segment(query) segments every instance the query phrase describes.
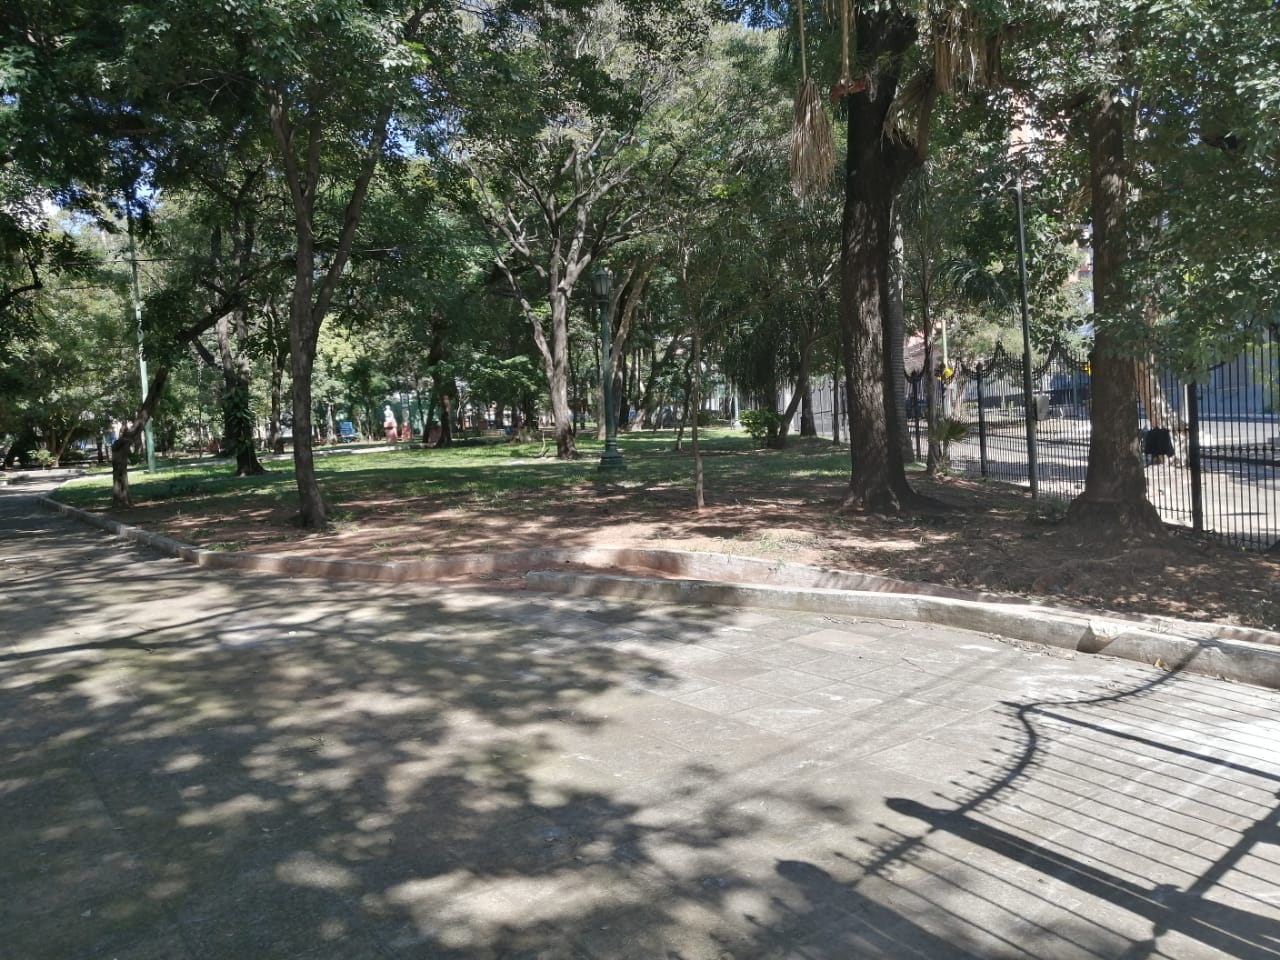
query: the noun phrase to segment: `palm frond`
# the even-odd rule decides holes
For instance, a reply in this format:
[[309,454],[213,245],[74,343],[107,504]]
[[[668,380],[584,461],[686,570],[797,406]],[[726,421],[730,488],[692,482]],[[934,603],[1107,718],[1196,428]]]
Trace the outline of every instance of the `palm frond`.
[[954,2],[947,5],[935,15],[933,26],[934,78],[939,93],[947,93],[958,87],[989,84],[998,79],[1000,47],[998,34],[988,32],[981,20],[965,2]]
[[926,70],[915,73],[899,90],[886,116],[883,131],[885,137],[895,139],[901,137],[904,131],[915,130],[921,113],[930,102],[936,92],[935,81],[932,71]]
[[800,84],[796,94],[791,142],[790,171],[793,192],[801,198],[820,191],[829,185],[834,164],[834,145],[831,127],[815,82],[806,78]]

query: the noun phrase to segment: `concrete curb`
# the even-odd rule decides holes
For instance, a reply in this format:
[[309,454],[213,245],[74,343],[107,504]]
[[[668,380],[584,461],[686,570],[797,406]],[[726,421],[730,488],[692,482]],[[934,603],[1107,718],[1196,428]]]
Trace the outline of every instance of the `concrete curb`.
[[[1095,614],[929,584],[897,581],[875,575],[724,555],[627,548],[549,548],[401,563],[209,551],[41,496],[43,506],[159,552],[208,569],[392,583],[422,582],[520,572],[531,589],[572,595],[613,597],[693,604],[766,607],[924,622],[984,632],[1091,654],[1098,653],[1280,689],[1280,633],[1222,624],[1187,622],[1164,618]],[[643,569],[682,579],[631,577],[542,569],[567,565]]]
[[1256,630],[1257,642],[1182,634],[1153,629],[1120,619],[1070,613],[1037,606],[986,602],[949,597],[816,588],[803,589],[759,585],[649,579],[536,571],[526,575],[531,589],[580,596],[610,597],[694,605],[752,606],[921,622],[988,633],[1090,654],[1102,654],[1163,667],[1280,689],[1280,635]]

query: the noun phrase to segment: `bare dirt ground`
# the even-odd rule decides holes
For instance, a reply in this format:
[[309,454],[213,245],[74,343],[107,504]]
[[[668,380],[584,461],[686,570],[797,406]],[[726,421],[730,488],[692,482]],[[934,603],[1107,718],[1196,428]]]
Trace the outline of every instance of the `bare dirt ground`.
[[310,535],[297,528],[290,508],[212,516],[189,503],[144,503],[117,518],[208,548],[384,561],[407,561],[550,547],[627,547],[708,552],[785,561],[1099,609],[1280,629],[1280,556],[1235,549],[1179,532],[1140,542],[1093,542],[1036,509],[1026,493],[964,479],[912,480],[918,490],[943,502],[950,509],[925,516],[895,517],[837,512],[843,484],[805,477],[759,489],[707,489],[708,507],[694,511],[689,486],[635,489],[626,482],[588,481],[551,500],[545,493],[504,495],[500,501],[441,502],[424,497],[335,504],[333,529]]

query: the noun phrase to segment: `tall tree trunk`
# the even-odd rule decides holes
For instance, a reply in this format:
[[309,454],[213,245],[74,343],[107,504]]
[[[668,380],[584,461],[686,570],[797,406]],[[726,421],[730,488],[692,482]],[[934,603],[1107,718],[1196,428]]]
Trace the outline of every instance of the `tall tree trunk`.
[[686,360],[684,382],[685,386],[683,407],[676,424],[676,435],[673,450],[678,453],[683,450],[683,442],[684,430],[690,410],[690,395],[692,388],[692,373],[690,361]]
[[851,443],[851,476],[844,506],[897,513],[901,505],[900,494],[907,485],[903,466],[895,473],[893,460],[901,464],[901,453],[890,449],[889,412],[886,405],[888,363],[884,349],[884,304],[880,295],[887,286],[887,266],[892,255],[890,231],[891,196],[897,190],[895,163],[884,155],[899,153],[881,136],[880,127],[858,96],[850,110],[850,156],[842,238],[841,329]]
[[701,336],[699,327],[695,323],[692,335],[692,367],[690,387],[690,406],[692,410],[691,441],[694,464],[695,509],[701,510],[705,507],[703,462],[700,445],[699,418],[702,409],[700,363],[701,365]]
[[[250,404],[252,367],[241,336],[233,335],[231,316],[224,316],[218,321],[216,328],[220,351],[224,386],[223,401],[223,446],[225,451],[236,458],[236,477],[261,475],[265,472],[257,457],[254,433],[254,422]],[[237,335],[245,328],[242,317],[235,325]]]
[[[271,355],[270,414],[267,442],[267,448],[277,454],[283,453],[284,441],[281,421],[282,415],[282,392],[284,368],[288,358],[286,344],[282,343],[277,326],[278,320],[274,299],[268,299],[265,310],[267,322],[267,332]],[[329,404],[328,412],[330,423],[329,437],[333,437],[332,408]]]
[[806,377],[801,394],[801,414],[800,437],[817,437],[814,409],[811,378]]
[[[279,88],[268,90],[270,122],[276,147],[282,160],[290,198],[294,232],[294,282],[291,297],[289,332],[294,426],[294,468],[299,497],[299,521],[305,529],[323,529],[327,523],[327,509],[315,473],[313,443],[312,376],[320,328],[349,257],[370,184],[382,154],[394,105],[383,103],[369,128],[363,155],[344,206],[335,248],[324,269],[318,272],[315,245],[315,208],[322,180],[323,108],[317,101],[301,106],[296,123],[292,112],[297,103],[284,100],[298,92]],[[407,32],[415,31],[422,15],[415,15]]]
[[283,452],[284,441],[281,424],[282,410],[283,358],[274,356],[272,365],[270,387],[270,412],[268,432],[266,446],[272,453],[279,454]]
[[660,391],[658,386],[661,379],[674,360],[681,339],[678,335],[672,337],[661,357],[653,356],[648,380],[645,384],[640,404],[642,428],[657,429],[658,425],[655,421],[655,413],[660,405]]
[[427,360],[432,382],[432,404],[430,416],[434,414],[437,403],[441,409],[439,437],[433,446],[440,447],[452,446],[453,437],[453,413],[451,398],[457,395],[456,381],[439,373],[440,366],[447,358],[449,351],[447,340],[448,326],[442,319],[438,318],[431,326],[431,337]]
[[833,415],[832,440],[835,445],[841,442],[841,412],[842,408],[841,399],[840,365],[838,361],[832,371]]
[[1095,339],[1091,359],[1091,432],[1085,491],[1068,508],[1067,521],[1099,538],[1114,539],[1117,534],[1148,533],[1162,529],[1159,514],[1146,497],[1146,483],[1138,437],[1137,388],[1134,358],[1116,329],[1128,307],[1122,271],[1127,258],[1126,207],[1129,184],[1125,145],[1128,110],[1118,90],[1106,90],[1093,102],[1089,118],[1090,181],[1094,270]]
[[[897,378],[891,375],[885,344],[889,313],[889,266],[893,257],[893,206],[904,181],[921,160],[914,145],[886,135],[885,122],[897,91],[897,77],[886,69],[873,87],[847,98],[848,128],[842,231],[840,325],[844,357],[851,446],[851,476],[843,507],[895,512],[913,495],[905,476],[905,465],[892,412]],[[911,16],[896,10],[859,18],[859,48],[897,58],[916,41],[915,20]]]
[[[776,436],[770,438],[768,444],[771,448],[780,449],[785,447],[791,424],[797,410],[810,390],[810,371],[813,343],[813,339],[807,337],[801,346],[799,367],[794,392],[781,416],[778,430]],[[802,426],[801,436],[806,435]],[[810,420],[812,414],[810,409]]]
[[318,334],[318,324],[312,322],[311,311],[310,283],[308,278],[306,293],[295,292],[291,313],[290,336],[291,400],[293,419],[293,458],[295,470],[295,481],[299,495],[299,521],[305,529],[322,529],[327,521],[327,508],[315,474],[313,439],[314,435],[311,386]]
[[552,340],[548,343],[539,323],[533,326],[534,338],[544,361],[544,371],[548,382],[555,439],[558,459],[571,460],[578,458],[574,432],[573,413],[569,397],[569,372],[568,299],[562,292],[554,291],[551,297]]
[[132,506],[128,475],[130,457],[147,424],[150,420],[167,384],[169,369],[167,365],[161,364],[152,378],[145,401],[140,405],[137,415],[129,426],[122,429],[120,434],[111,446],[112,480],[112,508],[123,508]]

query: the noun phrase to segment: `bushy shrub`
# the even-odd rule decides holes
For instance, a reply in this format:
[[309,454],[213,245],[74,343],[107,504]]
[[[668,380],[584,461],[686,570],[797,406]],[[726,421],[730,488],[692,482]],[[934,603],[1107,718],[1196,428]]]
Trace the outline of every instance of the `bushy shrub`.
[[781,427],[782,417],[772,410],[743,410],[740,415],[740,421],[748,432],[756,446],[761,446],[773,441],[778,435]]

